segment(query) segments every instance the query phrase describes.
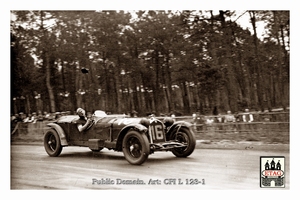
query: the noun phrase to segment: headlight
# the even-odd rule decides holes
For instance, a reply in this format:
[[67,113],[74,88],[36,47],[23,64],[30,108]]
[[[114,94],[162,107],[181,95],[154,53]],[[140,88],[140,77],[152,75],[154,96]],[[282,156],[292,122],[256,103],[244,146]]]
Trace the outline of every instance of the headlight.
[[163,120],[164,125],[167,127],[168,127],[174,124],[174,122],[175,122],[173,118],[169,117],[165,117]]
[[148,128],[150,124],[150,120],[146,118],[142,118],[140,122],[140,124],[141,124]]

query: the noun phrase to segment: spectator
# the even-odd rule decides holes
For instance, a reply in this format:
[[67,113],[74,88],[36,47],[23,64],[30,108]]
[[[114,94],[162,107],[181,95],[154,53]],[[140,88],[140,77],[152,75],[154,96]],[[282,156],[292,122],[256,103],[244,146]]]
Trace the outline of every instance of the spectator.
[[205,117],[204,115],[200,115],[200,113],[198,113],[197,112],[196,117],[194,121],[194,126],[195,126],[197,131],[201,131],[203,130],[203,126],[201,126],[207,122]]
[[25,116],[27,115],[25,114],[23,115],[22,116],[22,121],[25,123],[27,123],[29,119],[29,116]]
[[249,114],[249,109],[245,109],[245,112],[242,117],[244,123],[245,122],[253,122],[254,118],[253,120],[253,116],[250,112]]
[[11,122],[15,121],[16,120],[16,116],[14,115],[12,115],[11,118]]
[[271,115],[269,114],[269,110],[267,109],[266,108],[263,112],[262,116],[263,120],[263,121],[270,122],[271,120]]
[[133,110],[131,114],[132,114],[132,117],[137,117],[137,111]]
[[223,123],[224,121],[224,116],[219,113],[217,117],[217,122],[219,123]]
[[213,113],[214,116],[213,119],[212,123],[219,123],[219,115],[218,117],[219,114],[217,106],[215,106],[212,113]]
[[48,120],[52,121],[56,120],[56,113],[50,113],[49,116]]
[[43,120],[47,121],[48,120],[50,119],[50,114],[45,111],[44,110],[43,116]]
[[25,114],[22,112],[20,112],[19,115],[22,122],[24,122],[24,121],[26,118],[26,114]]
[[37,117],[37,121],[43,121],[43,116],[41,111],[39,109]]
[[62,115],[62,113],[60,112],[56,112],[55,115],[55,119],[57,119],[61,117]]
[[196,122],[198,124],[204,124],[205,122],[205,116],[203,115],[197,115]]
[[15,113],[17,114],[13,115],[11,119],[13,123],[21,122],[22,120],[19,114]]
[[[197,122],[197,115],[198,114],[194,113],[192,114],[193,124],[196,128]],[[172,114],[171,117],[173,118],[176,116],[172,117]]]
[[151,114],[150,112],[148,116],[151,117],[155,117],[156,115],[155,111],[152,111]]
[[27,114],[29,115],[25,118],[24,118],[23,122],[28,123],[35,121],[33,120],[34,118],[33,119],[32,114]]
[[206,124],[212,124],[214,122],[214,118],[212,117],[208,117],[206,120]]
[[242,122],[242,115],[240,113],[236,112],[234,114],[235,122]]
[[227,114],[225,116],[224,122],[235,122],[236,120],[234,116],[231,112],[232,111],[227,111]]
[[37,117],[36,112],[33,112],[31,117],[31,121],[32,123],[36,123],[37,119]]

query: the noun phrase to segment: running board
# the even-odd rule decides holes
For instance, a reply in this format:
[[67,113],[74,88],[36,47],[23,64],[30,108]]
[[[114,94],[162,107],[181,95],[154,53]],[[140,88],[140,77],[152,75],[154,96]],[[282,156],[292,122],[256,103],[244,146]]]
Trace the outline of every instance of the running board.
[[171,150],[175,148],[180,148],[187,147],[187,145],[182,143],[174,142],[168,142],[166,143],[151,143],[150,145],[150,149],[156,151],[164,151]]

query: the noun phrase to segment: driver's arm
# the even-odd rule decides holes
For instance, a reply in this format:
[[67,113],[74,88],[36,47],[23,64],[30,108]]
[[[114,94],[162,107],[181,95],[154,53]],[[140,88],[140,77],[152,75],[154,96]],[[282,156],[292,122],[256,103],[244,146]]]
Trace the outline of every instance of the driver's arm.
[[78,124],[78,127],[77,125],[79,132],[80,132],[84,131],[89,125],[91,121],[90,119],[87,119],[87,121],[84,125],[80,124]]

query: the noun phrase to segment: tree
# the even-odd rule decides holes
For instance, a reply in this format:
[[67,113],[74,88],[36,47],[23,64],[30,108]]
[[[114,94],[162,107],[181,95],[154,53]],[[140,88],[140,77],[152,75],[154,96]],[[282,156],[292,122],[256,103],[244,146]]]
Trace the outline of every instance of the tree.
[[[120,11],[107,11],[11,11],[17,18],[11,23],[12,47],[12,70],[13,88],[12,98],[24,96],[27,110],[38,109],[35,105],[37,94],[40,94],[44,110],[54,112],[68,109],[74,110],[78,107],[83,107],[89,111],[100,109],[110,112],[125,113],[135,111],[143,115],[151,112],[168,114],[172,112],[188,114],[197,110],[203,113],[212,113],[215,107],[221,112],[229,110],[236,112],[247,108],[260,110],[277,106],[288,106],[289,94],[289,11],[244,11],[250,15],[249,23],[254,31],[252,33],[237,23],[239,18],[234,11],[220,11],[216,13],[212,11],[137,11],[133,19],[131,13]],[[257,22],[265,22],[268,32],[263,39],[257,37],[256,30]],[[16,111],[24,108],[14,106]]]

